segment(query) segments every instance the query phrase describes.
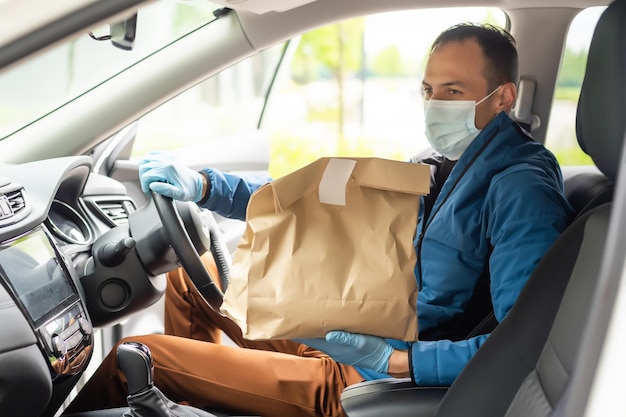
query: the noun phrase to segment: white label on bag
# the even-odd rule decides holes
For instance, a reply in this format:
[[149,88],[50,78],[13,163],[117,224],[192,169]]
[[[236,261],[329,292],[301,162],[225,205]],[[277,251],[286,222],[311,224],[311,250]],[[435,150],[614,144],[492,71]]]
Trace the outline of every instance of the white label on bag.
[[319,199],[321,203],[346,206],[346,186],[356,164],[356,160],[344,159],[330,159],[320,181],[319,190]]

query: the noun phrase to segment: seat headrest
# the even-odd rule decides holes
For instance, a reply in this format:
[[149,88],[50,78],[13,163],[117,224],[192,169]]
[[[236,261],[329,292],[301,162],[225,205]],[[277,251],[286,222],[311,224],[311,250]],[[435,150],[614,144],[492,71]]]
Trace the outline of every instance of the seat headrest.
[[578,141],[582,149],[591,157],[598,168],[611,179],[616,179],[622,151],[622,146],[626,131],[626,0],[616,0],[604,11],[596,26],[589,50],[587,65],[577,109],[576,130]]

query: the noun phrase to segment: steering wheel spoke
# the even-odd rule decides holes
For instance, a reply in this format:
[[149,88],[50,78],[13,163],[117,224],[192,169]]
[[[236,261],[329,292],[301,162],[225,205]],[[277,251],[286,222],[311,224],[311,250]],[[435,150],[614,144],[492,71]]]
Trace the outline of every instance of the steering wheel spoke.
[[[223,301],[224,294],[217,284],[215,279],[204,266],[199,254],[194,245],[185,227],[185,225],[176,207],[175,203],[171,198],[152,192],[152,197],[159,216],[161,220],[169,242],[183,267],[186,271],[198,291],[207,303],[213,310],[220,314],[220,307]],[[222,266],[220,273],[225,278],[227,273]]]

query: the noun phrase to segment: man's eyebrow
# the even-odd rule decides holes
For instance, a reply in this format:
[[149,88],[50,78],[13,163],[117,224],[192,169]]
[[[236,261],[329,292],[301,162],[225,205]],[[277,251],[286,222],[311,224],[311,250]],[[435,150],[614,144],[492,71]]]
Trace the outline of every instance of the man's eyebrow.
[[[462,81],[458,80],[453,80],[455,81],[450,81],[439,84],[439,86],[445,87],[454,86],[464,87],[465,85],[466,84]],[[432,87],[430,84],[425,81],[422,81],[422,86]]]
[[466,84],[464,82],[459,80],[454,80],[456,81],[451,81],[441,84],[443,86],[458,86],[462,87]]

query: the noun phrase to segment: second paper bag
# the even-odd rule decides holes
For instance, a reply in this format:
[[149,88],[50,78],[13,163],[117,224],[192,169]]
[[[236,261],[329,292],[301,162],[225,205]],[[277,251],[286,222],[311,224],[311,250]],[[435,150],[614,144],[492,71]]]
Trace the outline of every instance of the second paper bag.
[[261,187],[251,196],[247,211],[246,229],[233,257],[229,284],[221,310],[239,325],[245,337],[252,340],[267,339],[323,337],[329,330],[341,330],[411,341],[417,340],[418,326],[416,312],[417,288],[414,273],[416,258],[414,243],[420,198],[429,192],[430,169],[425,165],[375,158],[322,158],[307,166]]

